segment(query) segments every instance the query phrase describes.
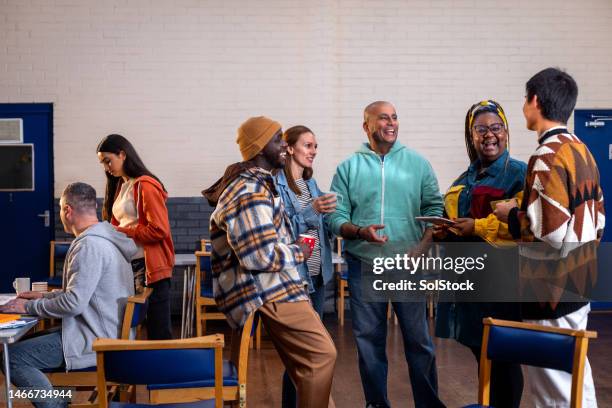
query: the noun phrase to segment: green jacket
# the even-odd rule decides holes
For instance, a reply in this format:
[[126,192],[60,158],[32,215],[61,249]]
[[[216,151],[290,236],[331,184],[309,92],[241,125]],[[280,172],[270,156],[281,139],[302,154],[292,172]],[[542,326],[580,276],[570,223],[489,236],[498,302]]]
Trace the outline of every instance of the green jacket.
[[424,228],[423,224],[415,219],[416,216],[441,216],[443,212],[443,201],[433,169],[427,160],[415,151],[396,142],[390,151],[383,158],[369,148],[369,143],[364,143],[359,150],[338,166],[332,182],[331,190],[337,193],[339,197],[336,211],[326,217],[327,225],[334,234],[339,235],[341,225],[348,222],[361,226],[373,224],[385,224],[382,234],[389,236],[389,241],[384,245],[374,244],[361,240],[346,240],[345,250],[363,261],[370,263],[374,257],[391,256],[406,251],[421,239]]

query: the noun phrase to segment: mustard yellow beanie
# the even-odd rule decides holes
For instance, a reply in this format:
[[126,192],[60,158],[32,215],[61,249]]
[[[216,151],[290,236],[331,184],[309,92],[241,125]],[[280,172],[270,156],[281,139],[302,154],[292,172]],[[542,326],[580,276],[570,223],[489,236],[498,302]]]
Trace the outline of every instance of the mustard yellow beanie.
[[241,125],[238,129],[236,142],[239,146],[242,156],[245,161],[253,158],[265,147],[275,134],[281,130],[281,125],[277,122],[264,116],[250,118]]

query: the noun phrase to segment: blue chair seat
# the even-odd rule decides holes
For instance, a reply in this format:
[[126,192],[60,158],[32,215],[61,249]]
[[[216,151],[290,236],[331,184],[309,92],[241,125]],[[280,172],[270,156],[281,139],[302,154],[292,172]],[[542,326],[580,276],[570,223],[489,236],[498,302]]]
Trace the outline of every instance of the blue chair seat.
[[88,367],[80,369],[76,369],[68,371],[66,371],[64,367],[56,368],[52,368],[42,369],[41,371],[44,373],[62,373],[69,372],[67,373],[84,372],[95,372],[97,368],[96,366],[91,366],[93,367]]
[[201,288],[201,297],[211,298],[215,297],[213,295],[213,291],[212,287],[207,287],[209,286],[202,285]]
[[154,405],[150,404],[127,403],[121,402],[110,402],[109,408],[149,408],[153,407],[158,408],[215,408],[215,400],[207,400],[205,401],[201,401],[185,403],[171,403]]
[[[185,388],[195,388],[214,387],[214,379],[208,379],[210,380],[195,381],[179,383],[165,384],[151,384],[147,385],[148,390],[174,389]],[[225,360],[223,362],[223,386],[238,386],[238,373],[237,368],[231,361]],[[160,407],[160,405],[156,405],[156,407]]]
[[52,277],[47,279],[47,282],[48,286],[58,287],[62,287],[63,280],[61,275],[59,276],[54,276]]
[[348,272],[349,271],[345,270],[341,272],[340,277],[343,280],[348,280]]

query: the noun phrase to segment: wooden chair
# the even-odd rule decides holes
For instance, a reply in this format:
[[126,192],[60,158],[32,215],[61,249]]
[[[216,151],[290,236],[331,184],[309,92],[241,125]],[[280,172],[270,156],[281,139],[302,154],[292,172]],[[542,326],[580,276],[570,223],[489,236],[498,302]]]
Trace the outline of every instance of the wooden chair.
[[[344,326],[345,306],[345,298],[350,296],[348,289],[348,272],[342,268],[345,263],[338,263],[334,265],[336,277],[337,287],[337,309],[338,319],[340,323],[340,326]],[[342,237],[336,237],[336,255],[341,258],[343,255],[343,241]]]
[[[233,331],[232,338],[230,360],[223,360],[223,398],[225,402],[229,402],[242,408],[246,407],[247,401],[247,374],[249,345],[254,329],[254,314],[251,314],[247,319],[242,329]],[[196,399],[207,399],[213,395],[213,389],[209,380],[199,381],[182,384],[173,384],[169,386],[165,384],[148,384],[150,402],[160,404],[176,400],[177,394],[182,395],[177,402],[184,402]]]
[[[210,312],[210,308],[216,308],[216,303],[214,299],[212,285],[212,272],[210,258],[212,249],[210,240],[206,239],[201,239],[201,250],[195,252],[196,258],[196,277],[196,335],[201,336],[206,334],[206,320],[225,320],[225,314],[218,312]],[[261,339],[262,325],[259,319],[256,329],[254,346],[258,351],[261,346]],[[252,341],[250,346],[253,347]]]
[[48,287],[49,289],[58,288],[62,288],[62,284],[63,278],[61,268],[58,275],[56,268],[57,263],[61,261],[63,262],[66,256],[71,243],[70,241],[58,241],[52,240],[50,242],[49,277],[47,281]]
[[[97,385],[96,366],[82,369],[68,371],[60,370],[50,370],[45,372],[53,386],[60,387],[73,387],[83,390],[93,390]],[[145,288],[144,292],[134,296],[128,297],[124,314],[121,335],[121,339],[128,340],[132,329],[136,330],[137,335],[145,316],[149,298],[153,290],[152,288]]]
[[597,337],[597,333],[592,331],[557,328],[528,323],[483,318],[484,327],[480,365],[478,399],[480,405],[471,405],[465,408],[488,406],[490,395],[491,362],[497,360],[560,370],[572,374],[571,397],[570,407],[581,407],[583,387],[584,369],[589,339]]
[[[206,380],[212,390],[211,397],[206,400],[196,397],[191,399],[177,389],[169,396],[173,407],[180,407],[182,402],[193,403],[186,405],[190,408],[219,408],[223,406],[222,368],[223,362],[222,357],[224,338],[222,334],[178,340],[140,341],[136,340],[96,339],[93,345],[97,358],[97,388],[103,391],[99,399],[99,408],[135,407],[129,403],[109,402],[116,390],[108,385],[117,384],[144,385],[152,383],[158,383],[170,386],[175,383],[190,383]],[[137,407],[155,406],[151,404],[138,404]]]
[[195,291],[196,289],[196,332],[197,336],[203,336],[206,332],[206,324],[207,320],[225,320],[225,315],[217,311],[210,311],[210,309],[216,309],[216,303],[214,299],[212,285],[212,272],[210,259],[211,253],[211,245],[209,240],[203,240],[202,246],[202,250],[195,252],[196,260]]

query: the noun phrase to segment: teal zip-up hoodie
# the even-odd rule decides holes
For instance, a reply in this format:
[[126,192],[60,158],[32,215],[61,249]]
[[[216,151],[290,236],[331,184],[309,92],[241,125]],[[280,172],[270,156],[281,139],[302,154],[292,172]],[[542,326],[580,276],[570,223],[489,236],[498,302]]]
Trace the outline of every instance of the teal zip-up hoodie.
[[384,157],[369,149],[369,143],[364,143],[359,150],[338,166],[332,182],[331,190],[343,197],[338,200],[336,211],[326,217],[327,225],[334,234],[339,235],[341,225],[348,222],[364,227],[371,224],[385,224],[382,234],[389,236],[389,241],[383,245],[370,243],[363,240],[345,240],[345,250],[363,261],[370,263],[374,257],[392,257],[407,250],[420,241],[425,226],[414,218],[418,216],[441,216],[443,212],[443,201],[433,169],[427,160],[417,152],[397,142]]

